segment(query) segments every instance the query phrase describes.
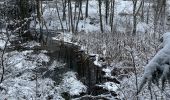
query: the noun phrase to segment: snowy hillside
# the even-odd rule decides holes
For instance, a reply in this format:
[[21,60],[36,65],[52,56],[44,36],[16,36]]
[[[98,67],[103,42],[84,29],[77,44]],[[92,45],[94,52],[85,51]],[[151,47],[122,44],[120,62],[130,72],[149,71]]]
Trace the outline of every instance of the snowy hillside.
[[169,79],[170,75],[169,64],[170,66],[169,57],[170,59],[169,50],[170,10],[170,0],[88,0],[0,0],[0,100],[170,100],[169,87],[170,82]]

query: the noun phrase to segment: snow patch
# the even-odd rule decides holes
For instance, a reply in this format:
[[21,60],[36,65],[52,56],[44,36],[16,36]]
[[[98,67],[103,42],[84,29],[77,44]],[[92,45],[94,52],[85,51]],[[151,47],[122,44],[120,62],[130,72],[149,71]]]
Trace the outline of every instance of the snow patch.
[[40,46],[40,43],[38,43],[35,41],[30,41],[28,42],[23,44],[22,46],[30,48],[32,48],[36,46]]
[[137,33],[143,33],[140,35],[144,35],[144,33],[146,33],[149,28],[149,27],[146,23],[142,22],[141,22],[137,24],[137,30],[136,28]]
[[64,42],[73,43],[71,42],[72,38],[73,37],[71,32],[63,32],[65,33],[61,32],[60,34],[54,37],[51,38],[54,40],[64,40]]
[[62,84],[61,85],[61,86],[63,90],[63,92],[68,92],[71,96],[76,95],[80,95],[80,93],[85,93],[87,89],[85,85],[81,82],[77,80],[76,75],[76,73],[72,72],[69,72],[65,73]]
[[4,49],[6,42],[7,41],[1,40],[0,41],[0,49]]
[[112,77],[111,72],[112,70],[108,68],[104,68],[102,69],[105,73],[105,77]]
[[117,85],[113,82],[105,82],[105,83],[101,85],[96,85],[103,88],[109,91],[116,91],[118,89]]
[[116,0],[116,8],[115,6],[116,12],[117,14],[121,13],[125,13],[129,14],[133,12],[133,5],[132,1],[126,1],[120,0]]
[[95,65],[101,67],[103,66],[99,63],[99,55],[98,54],[94,54],[96,55],[96,60],[94,62]]
[[56,68],[61,68],[65,67],[66,63],[61,63],[57,61],[54,61],[50,67],[49,65],[49,70],[54,70]]
[[39,61],[44,62],[49,62],[50,58],[44,54],[42,53],[41,53],[38,55]]

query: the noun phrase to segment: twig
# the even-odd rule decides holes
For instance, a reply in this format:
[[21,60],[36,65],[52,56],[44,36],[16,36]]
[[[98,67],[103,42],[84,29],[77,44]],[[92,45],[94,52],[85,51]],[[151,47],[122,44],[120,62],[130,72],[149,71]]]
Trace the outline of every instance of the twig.
[[137,94],[136,93],[137,98],[136,96],[137,100],[138,100],[138,94],[139,90],[138,89],[138,85],[137,72],[136,66],[133,54],[133,53],[132,49],[131,51],[129,51],[131,56],[134,69],[135,77],[136,83],[135,81],[136,86],[136,90]]

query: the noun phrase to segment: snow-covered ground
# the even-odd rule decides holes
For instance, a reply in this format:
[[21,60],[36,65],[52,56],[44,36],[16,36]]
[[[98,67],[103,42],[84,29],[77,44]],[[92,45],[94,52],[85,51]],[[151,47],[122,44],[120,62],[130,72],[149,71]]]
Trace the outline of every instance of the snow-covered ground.
[[[149,19],[149,23],[141,22],[138,17],[137,24],[137,36],[133,38],[129,37],[127,32],[131,32],[132,27],[133,5],[132,1],[119,0],[115,0],[115,13],[114,17],[115,33],[111,33],[111,29],[110,25],[106,25],[105,20],[105,8],[103,3],[102,6],[102,13],[103,21],[104,33],[100,32],[99,14],[98,7],[98,0],[89,0],[89,16],[79,21],[78,28],[78,34],[76,37],[74,33],[66,31],[61,31],[61,25],[57,11],[56,7],[48,4],[43,3],[43,18],[49,30],[56,30],[57,35],[51,39],[55,40],[62,40],[65,42],[73,43],[80,46],[86,53],[95,56],[94,64],[97,66],[102,67],[102,62],[100,62],[100,57],[110,57],[109,59],[116,61],[110,61],[106,67],[101,70],[105,72],[104,77],[109,77],[113,78],[112,71],[116,68],[120,68],[120,74],[124,72],[126,68],[131,77],[123,79],[120,86],[112,82],[107,82],[97,85],[109,91],[115,91],[119,93],[120,98],[130,100],[135,97],[132,97],[136,91],[135,82],[135,75],[132,73],[133,71],[131,60],[131,56],[134,56],[135,63],[137,68],[137,72],[139,72],[138,81],[140,81],[142,69],[146,63],[148,59],[152,57],[156,51],[156,46],[160,43],[156,40],[157,38],[153,41],[153,33],[155,34],[153,30],[153,16]],[[47,51],[34,52],[34,50],[26,50],[22,51],[14,51],[5,53],[6,71],[5,75],[5,79],[0,85],[0,89],[2,88],[0,99],[8,98],[9,100],[28,99],[35,99],[37,94],[37,99],[41,99],[44,100],[53,97],[53,100],[65,100],[61,95],[65,92],[72,96],[80,94],[88,89],[85,85],[76,78],[76,72],[69,72],[63,74],[63,79],[61,83],[57,85],[55,83],[52,79],[48,78],[41,78],[41,75],[36,76],[36,74],[33,70],[37,68],[44,68],[48,67],[50,71],[53,70],[57,67],[60,67],[64,65],[57,62],[53,62],[52,65],[43,65],[44,63],[47,64],[51,59],[46,55]],[[36,46],[40,46],[40,44],[34,41],[30,41],[21,45],[27,48],[32,48]],[[6,37],[3,37],[0,41],[0,49],[4,49],[6,41]],[[140,95],[141,99],[148,99],[149,97],[148,92],[146,88],[145,96]],[[62,21],[63,28],[68,29],[68,22]],[[62,9],[60,4],[58,4],[59,8],[60,17],[62,17]],[[82,8],[83,16],[85,12],[85,2],[83,2]],[[31,26],[39,30],[39,24],[36,24],[36,28],[32,21]],[[148,8],[149,3],[145,2],[145,12]],[[129,51],[133,51],[132,55],[129,54]],[[137,2],[137,6],[139,6],[141,2]],[[46,29],[45,25],[42,29]],[[2,32],[6,32],[3,28]],[[72,6],[74,9],[74,2]],[[135,40],[138,43],[134,43]],[[75,13],[74,10],[73,8],[73,13]],[[66,11],[68,10],[66,6]],[[7,44],[10,46],[10,43]],[[129,47],[130,49],[125,48]],[[67,19],[68,21],[68,14]]]
[[[46,64],[50,61],[50,57],[46,55],[47,51],[43,50],[39,51],[39,53],[34,51],[35,50],[29,50],[19,51],[15,50],[15,51],[5,53],[4,61],[5,67],[4,81],[0,84],[0,90],[1,88],[0,95],[0,100],[8,99],[9,100],[26,100],[24,99],[30,100],[35,99],[46,100],[51,97],[51,100],[64,100],[64,98],[60,95],[65,92],[73,96],[78,95],[83,92],[86,92],[87,87],[77,79],[75,73],[70,71],[70,72],[65,73],[63,76],[63,81],[59,84],[56,85],[55,81],[50,78],[42,78],[43,74],[35,71],[40,68],[46,68],[48,72],[48,66],[50,70],[54,70],[54,66],[56,67],[60,67],[65,66],[61,63],[57,63],[56,60],[52,65],[48,65]],[[33,41],[21,44],[22,46],[32,48],[36,46],[40,46],[40,44],[34,41]]]

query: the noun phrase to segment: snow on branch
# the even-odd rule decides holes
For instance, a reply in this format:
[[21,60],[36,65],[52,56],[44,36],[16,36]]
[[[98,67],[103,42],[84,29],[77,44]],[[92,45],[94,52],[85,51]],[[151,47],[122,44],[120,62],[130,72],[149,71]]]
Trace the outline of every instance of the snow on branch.
[[141,90],[146,83],[148,82],[148,86],[150,90],[151,88],[151,84],[153,83],[157,85],[159,85],[159,80],[161,80],[162,86],[162,90],[164,90],[164,87],[165,81],[168,81],[170,85],[170,32],[168,32],[163,34],[163,48],[159,51],[157,53],[149,62],[146,66],[145,69],[143,77],[141,83],[139,87],[139,91],[141,91]]

